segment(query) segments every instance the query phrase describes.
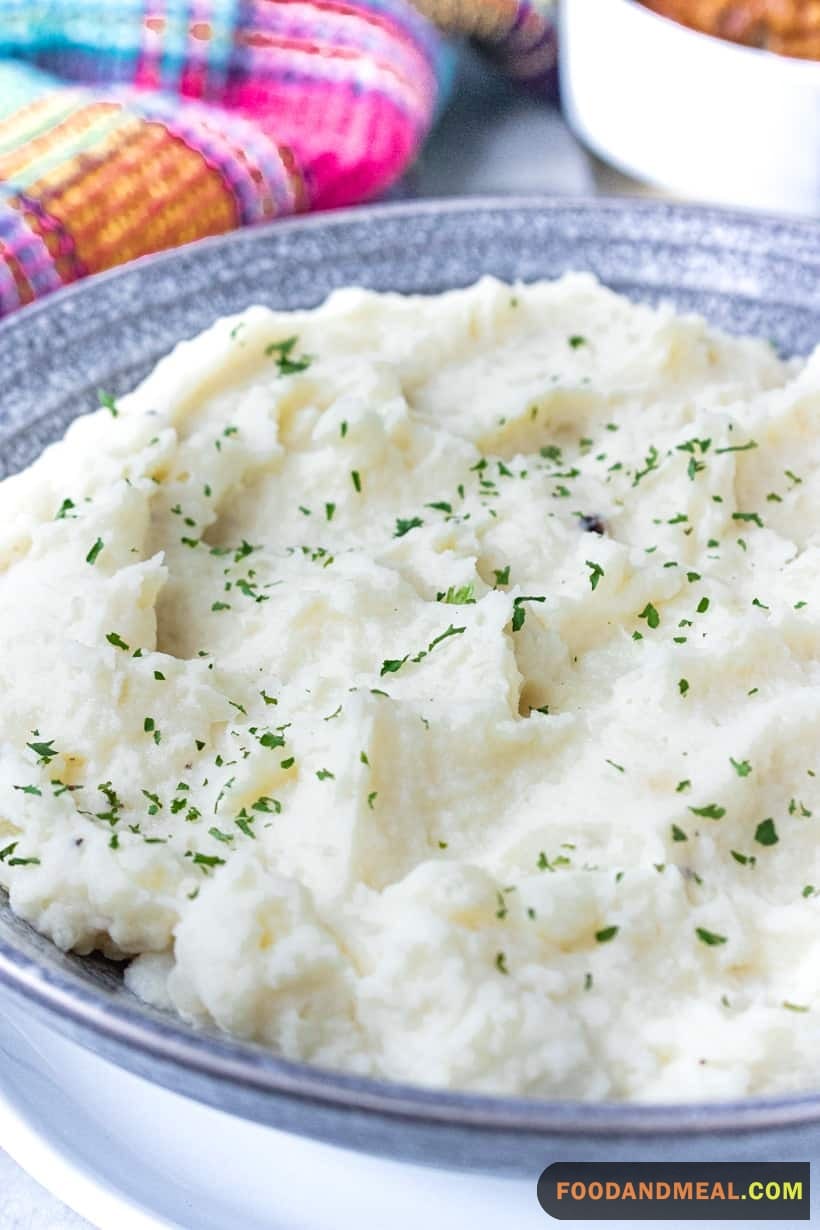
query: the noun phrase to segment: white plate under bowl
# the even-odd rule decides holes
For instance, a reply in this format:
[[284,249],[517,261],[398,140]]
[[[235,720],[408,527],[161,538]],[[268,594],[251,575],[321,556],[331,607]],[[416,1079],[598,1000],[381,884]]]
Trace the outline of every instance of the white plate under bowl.
[[563,102],[569,122],[580,139],[597,154],[627,174],[686,197],[723,204],[810,215],[820,213],[820,64],[741,46],[690,30],[649,10],[635,0],[561,0],[561,81]]
[[[520,1180],[450,1173],[367,1157],[244,1121],[163,1089],[114,1066],[32,1020],[29,1015],[4,1005],[0,1018],[0,1145],[34,1178],[98,1230],[320,1230],[357,1230],[388,1226],[392,1230],[457,1230],[541,1229],[551,1222],[536,1202],[536,1175]],[[601,1222],[574,1221],[580,1230]],[[707,1230],[723,1223],[699,1222]],[[668,1223],[643,1222],[647,1229]]]

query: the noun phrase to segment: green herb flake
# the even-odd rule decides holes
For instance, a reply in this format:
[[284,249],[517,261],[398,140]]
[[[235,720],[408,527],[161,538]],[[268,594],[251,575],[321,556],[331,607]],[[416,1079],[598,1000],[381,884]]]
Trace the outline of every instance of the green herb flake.
[[380,676],[383,677],[387,674],[396,673],[402,668],[404,664],[408,661],[409,655],[405,655],[402,659],[384,660],[380,672]]
[[695,932],[699,940],[707,946],[714,947],[722,945],[727,942],[727,937],[708,930],[702,927],[697,927]]
[[260,796],[251,806],[252,810],[267,814],[281,814],[282,806],[278,800],[269,796]]
[[251,839],[256,840],[256,836],[251,826],[254,818],[248,816],[244,809],[235,819],[235,823],[242,833]]
[[94,565],[103,549],[104,549],[104,543],[102,539],[98,537],[86,556],[86,562],[90,565]]
[[41,741],[29,742],[25,745],[38,757],[38,764],[48,765],[59,754],[54,748],[54,739],[46,741]]
[[514,599],[514,607],[511,624],[513,632],[517,632],[524,626],[526,614],[523,604],[533,602],[544,603],[547,599],[542,596],[521,596]]
[[314,360],[314,356],[305,355],[292,357],[294,349],[298,343],[298,336],[293,336],[279,342],[272,343],[266,347],[265,352],[266,357],[275,357],[276,364],[280,375],[286,375],[295,374],[306,370]]
[[601,578],[605,576],[604,569],[597,563],[587,559],[586,565],[590,570],[590,574],[589,579],[592,591],[595,591]]
[[645,619],[648,625],[652,629],[656,629],[660,624],[660,616],[655,606],[651,603],[647,603],[642,612],[639,613],[638,618]]
[[438,601],[442,601],[446,604],[457,605],[476,604],[473,582],[457,588],[450,586],[446,592],[438,595]]
[[107,409],[114,418],[118,417],[119,411],[116,400],[112,395],[104,390],[99,389],[97,394],[99,402],[101,408]]
[[225,859],[215,856],[210,856],[196,852],[193,856],[193,863],[202,867],[205,871],[225,864]]
[[689,811],[693,814],[700,817],[716,820],[720,820],[725,816],[726,812],[725,808],[714,803],[709,804],[698,808],[690,806]]
[[616,937],[620,929],[618,925],[611,925],[595,932],[595,938],[598,943],[604,943],[609,942]]
[[397,518],[393,537],[399,538],[404,536],[412,530],[423,526],[423,521],[418,516],[407,519]]
[[732,514],[732,519],[737,521],[744,522],[753,523],[762,528],[764,528],[764,524],[758,513],[754,512],[736,512]]
[[742,445],[727,446],[715,449],[715,454],[726,454],[747,451],[758,448],[757,441],[751,440]]
[[765,847],[769,847],[778,843],[779,839],[774,822],[772,818],[767,818],[758,825],[755,832],[755,840],[761,845]]

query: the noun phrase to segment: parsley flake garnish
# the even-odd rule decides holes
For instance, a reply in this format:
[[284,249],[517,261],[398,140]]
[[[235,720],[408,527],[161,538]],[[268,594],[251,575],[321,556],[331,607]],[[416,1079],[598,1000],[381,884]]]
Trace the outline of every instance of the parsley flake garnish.
[[604,943],[609,942],[617,936],[620,928],[616,925],[611,925],[595,932],[595,938],[598,943]]
[[292,353],[299,340],[297,336],[293,336],[280,342],[272,343],[266,347],[265,352],[266,356],[275,358],[280,375],[286,375],[298,373],[307,369],[314,360],[314,356],[306,355],[292,357]]
[[700,808],[690,807],[688,811],[697,816],[715,820],[719,820],[725,816],[726,812],[725,808],[714,803],[711,803]]
[[762,528],[765,526],[759,514],[755,512],[736,512],[731,515],[733,520],[744,522],[750,522],[755,524]]
[[449,604],[456,605],[475,604],[474,586],[472,582],[468,584],[457,588],[450,586],[446,592],[438,595],[437,600]]
[[59,754],[54,748],[54,739],[46,741],[29,742],[25,745],[38,756],[38,764],[48,765]]
[[463,634],[466,630],[466,627],[456,627],[451,624],[443,633],[436,637],[429,643],[427,653],[431,652],[437,645],[452,636]]
[[769,847],[778,843],[779,839],[774,822],[772,818],[767,818],[758,825],[755,832],[755,841],[764,846]]
[[589,579],[592,591],[595,591],[601,578],[605,576],[604,569],[597,563],[587,559],[586,565],[590,570],[590,574]]
[[204,871],[220,866],[225,864],[225,860],[217,856],[210,856],[196,852],[193,856],[193,863],[202,867]]
[[99,388],[98,393],[98,399],[101,408],[107,409],[114,418],[118,417],[119,411],[115,398],[109,393]]
[[725,454],[737,452],[742,452],[754,449],[758,447],[757,441],[751,440],[742,445],[728,446],[715,449],[715,454]]
[[638,618],[645,619],[648,625],[652,629],[656,629],[660,623],[660,616],[656,608],[652,603],[647,603],[642,612],[639,613]]
[[384,660],[380,672],[381,677],[387,674],[398,672],[404,664],[408,661],[409,655],[400,659],[390,660]]
[[86,562],[90,565],[94,565],[103,549],[104,549],[104,543],[102,539],[98,537],[86,556]]
[[408,519],[397,518],[395,531],[393,536],[397,538],[402,537],[414,529],[423,526],[423,521],[418,516]]
[[513,632],[517,632],[524,626],[526,615],[523,603],[531,602],[544,603],[547,599],[543,596],[521,596],[514,599],[514,607],[511,624]]
[[711,947],[723,945],[727,942],[727,937],[708,930],[699,926],[696,930],[696,934],[699,940],[706,945]]

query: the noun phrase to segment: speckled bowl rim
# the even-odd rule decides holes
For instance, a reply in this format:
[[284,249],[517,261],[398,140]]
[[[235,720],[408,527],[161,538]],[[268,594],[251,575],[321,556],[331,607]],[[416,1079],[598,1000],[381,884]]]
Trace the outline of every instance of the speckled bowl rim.
[[[198,1031],[173,1017],[151,1018],[135,1000],[134,1007],[110,1000],[79,975],[49,970],[0,935],[0,987],[62,1032],[93,1048],[98,1040],[112,1057],[129,1052],[138,1058],[223,1084],[228,1081],[254,1095],[277,1095],[318,1107],[369,1113],[390,1121],[446,1126],[460,1131],[612,1139],[616,1137],[647,1142],[652,1138],[706,1137],[725,1132],[744,1134],[820,1123],[820,1092],[690,1103],[637,1103],[531,1098],[463,1093],[351,1075],[281,1058],[263,1046]],[[38,315],[52,313],[69,299],[93,302],[98,288],[133,273],[134,269],[169,266],[195,251],[225,250],[270,232],[342,226],[353,220],[378,223],[379,218],[508,210],[565,211],[575,208],[602,214],[672,214],[728,227],[774,227],[788,234],[820,263],[820,223],[740,210],[626,198],[475,197],[371,206],[286,220],[214,238],[149,257],[70,286],[0,322],[0,346],[22,324]],[[0,434],[0,447],[27,427]],[[148,1075],[144,1062],[134,1068]]]

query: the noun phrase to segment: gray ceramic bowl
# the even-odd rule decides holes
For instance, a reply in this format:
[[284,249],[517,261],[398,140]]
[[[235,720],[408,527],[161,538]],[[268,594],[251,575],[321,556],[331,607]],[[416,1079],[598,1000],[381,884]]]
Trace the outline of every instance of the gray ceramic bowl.
[[[258,301],[282,308],[314,306],[334,287],[355,283],[381,289],[432,292],[470,283],[486,271],[511,279],[553,276],[570,269],[591,269],[610,285],[642,300],[670,299],[681,309],[697,309],[726,329],[770,336],[785,353],[806,353],[820,338],[820,226],[655,203],[529,200],[400,205],[288,222],[212,241],[138,263],[70,289],[0,324],[0,477],[27,465],[77,415],[95,405],[98,386],[117,393],[129,389],[177,340],[195,333],[217,317]],[[0,907],[0,996],[14,997],[58,1029],[107,1058],[161,1084],[235,1114],[349,1147],[427,1163],[533,1175],[549,1160],[807,1160],[820,1156],[820,1093],[731,1103],[672,1106],[585,1104],[453,1094],[366,1080],[283,1061],[261,1048],[190,1028],[137,1002],[124,988],[115,965],[64,955],[11,915],[4,903]]]

